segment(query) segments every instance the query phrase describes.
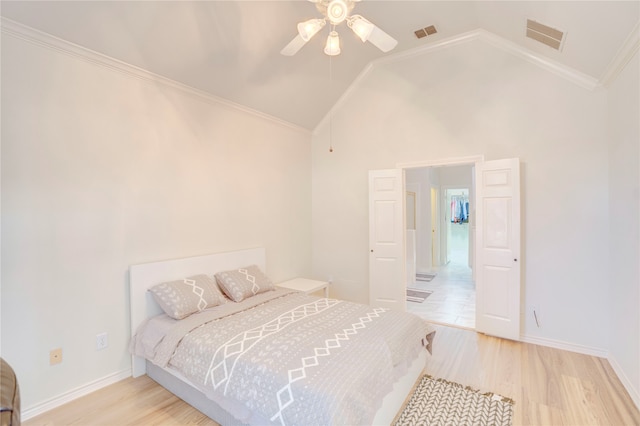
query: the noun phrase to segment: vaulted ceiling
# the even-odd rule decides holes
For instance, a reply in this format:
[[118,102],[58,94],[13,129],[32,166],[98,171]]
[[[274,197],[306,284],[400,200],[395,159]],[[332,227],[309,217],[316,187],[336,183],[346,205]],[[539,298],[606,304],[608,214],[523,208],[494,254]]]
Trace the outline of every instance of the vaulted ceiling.
[[[408,53],[476,29],[483,29],[531,53],[583,73],[597,80],[603,77],[619,50],[637,30],[640,19],[640,1],[385,1],[367,0],[357,3],[353,12],[364,16],[399,41],[394,50],[385,54],[369,43],[364,44],[343,24],[337,28],[342,40],[342,54],[331,59],[322,52],[329,29],[328,25],[293,57],[282,56],[279,52],[297,33],[296,23],[320,16],[314,4],[307,1],[3,1],[0,6],[4,24],[18,23],[218,97],[310,130],[316,127],[339,98],[370,63],[384,57],[388,60],[402,60],[400,53]],[[564,31],[565,39],[562,49],[558,51],[524,36],[527,18]],[[433,24],[439,32],[421,39],[416,38],[414,31]]]

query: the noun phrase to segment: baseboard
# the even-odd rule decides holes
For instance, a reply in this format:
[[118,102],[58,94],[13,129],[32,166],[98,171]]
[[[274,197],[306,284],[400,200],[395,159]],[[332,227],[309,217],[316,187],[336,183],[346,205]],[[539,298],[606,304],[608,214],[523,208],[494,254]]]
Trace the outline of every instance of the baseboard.
[[609,354],[608,350],[601,348],[592,347],[588,346],[551,339],[525,335],[521,337],[520,341],[524,342],[568,351],[588,355],[604,358],[608,358]]
[[81,397],[107,386],[132,376],[130,367],[129,369],[114,373],[81,386],[45,401],[24,409],[21,414],[22,421],[25,421]]
[[640,411],[640,389],[635,389],[632,382],[629,379],[622,368],[614,357],[610,355],[608,358],[609,363],[619,379],[629,394],[635,405]]

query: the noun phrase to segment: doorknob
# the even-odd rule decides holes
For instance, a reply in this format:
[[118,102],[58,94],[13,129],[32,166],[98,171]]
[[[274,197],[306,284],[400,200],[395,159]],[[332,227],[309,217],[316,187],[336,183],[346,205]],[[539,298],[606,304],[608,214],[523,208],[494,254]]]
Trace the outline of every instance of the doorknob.
[[373,249],[370,250],[372,254],[374,251]]
[[514,262],[517,262],[517,258],[514,258]]

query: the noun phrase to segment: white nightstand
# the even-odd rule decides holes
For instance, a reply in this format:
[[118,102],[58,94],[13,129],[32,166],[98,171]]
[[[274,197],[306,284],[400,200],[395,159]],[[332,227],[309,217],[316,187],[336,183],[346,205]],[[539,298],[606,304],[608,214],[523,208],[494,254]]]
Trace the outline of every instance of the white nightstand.
[[324,289],[324,295],[327,299],[329,296],[329,282],[325,281],[320,281],[303,278],[296,278],[294,279],[277,284],[277,286],[304,292],[308,294],[316,292]]

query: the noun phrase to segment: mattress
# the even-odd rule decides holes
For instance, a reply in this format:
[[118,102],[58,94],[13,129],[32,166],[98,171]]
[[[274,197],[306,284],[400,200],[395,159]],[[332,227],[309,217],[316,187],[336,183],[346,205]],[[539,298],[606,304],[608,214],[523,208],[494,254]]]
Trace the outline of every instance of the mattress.
[[435,331],[429,324],[415,315],[338,300],[321,298],[283,289],[277,289],[248,298],[239,303],[229,302],[178,321],[159,314],[142,324],[132,339],[132,351],[158,366],[176,371],[243,424],[370,424],[377,409],[393,384],[422,351],[430,350]]

